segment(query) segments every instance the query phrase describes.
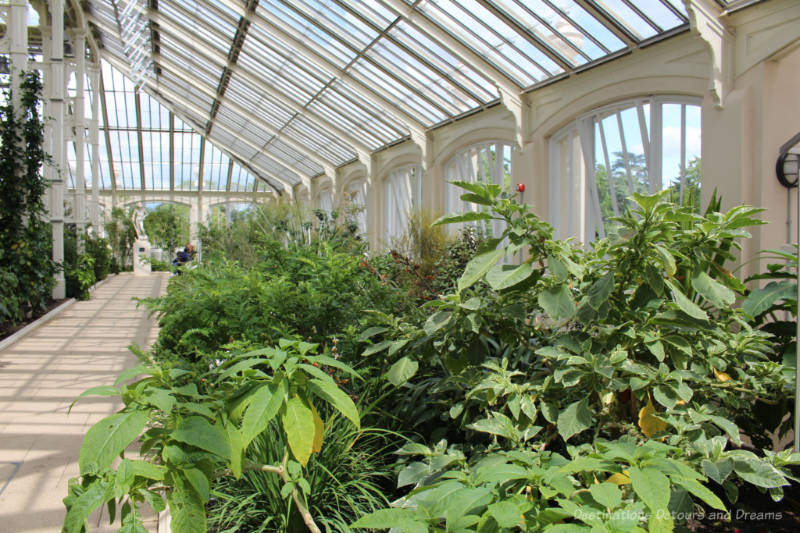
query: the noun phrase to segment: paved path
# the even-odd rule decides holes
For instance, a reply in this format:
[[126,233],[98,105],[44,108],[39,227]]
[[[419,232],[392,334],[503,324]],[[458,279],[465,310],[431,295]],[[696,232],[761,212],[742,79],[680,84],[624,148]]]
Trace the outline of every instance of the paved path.
[[[165,290],[169,275],[165,273],[154,273],[148,276],[117,275],[103,283],[92,295],[92,300],[74,303],[55,318],[0,353],[0,533],[59,533],[65,512],[62,500],[67,494],[68,479],[78,476],[78,456],[83,437],[90,426],[122,406],[118,399],[94,397],[81,399],[67,416],[68,405],[85,389],[99,385],[111,385],[122,370],[135,365],[137,360],[126,348],[133,342],[145,347],[155,340],[157,333],[154,320],[148,319],[148,310],[142,306],[137,309],[134,297],[158,296]],[[94,516],[91,531],[117,531],[107,527],[107,519],[98,527],[99,516]],[[148,530],[155,531],[155,526],[148,524]]]

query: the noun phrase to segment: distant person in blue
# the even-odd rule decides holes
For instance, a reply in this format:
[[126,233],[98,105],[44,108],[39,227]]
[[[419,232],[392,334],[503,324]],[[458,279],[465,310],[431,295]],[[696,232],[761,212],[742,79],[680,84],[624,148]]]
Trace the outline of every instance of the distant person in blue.
[[179,251],[176,258],[173,260],[172,264],[175,268],[175,273],[179,275],[181,274],[181,267],[193,259],[193,246],[189,243],[187,243],[184,249]]

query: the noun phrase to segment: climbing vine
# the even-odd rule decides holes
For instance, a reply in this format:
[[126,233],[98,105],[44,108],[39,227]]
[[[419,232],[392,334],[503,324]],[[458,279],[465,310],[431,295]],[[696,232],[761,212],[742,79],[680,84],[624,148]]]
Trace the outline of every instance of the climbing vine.
[[43,149],[44,131],[39,108],[42,86],[38,72],[23,73],[21,85],[21,106],[18,111],[14,109],[10,91],[6,96],[6,103],[0,107],[0,275],[4,281],[0,296],[0,320],[18,321],[45,307],[55,281],[54,276],[58,267],[52,260],[51,228],[44,218],[45,212],[44,199],[46,184],[41,172],[43,166],[49,159]]

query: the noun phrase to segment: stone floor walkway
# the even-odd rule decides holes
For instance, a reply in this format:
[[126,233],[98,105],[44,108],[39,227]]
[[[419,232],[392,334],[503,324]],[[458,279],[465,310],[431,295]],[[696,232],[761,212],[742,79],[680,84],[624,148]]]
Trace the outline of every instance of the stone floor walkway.
[[[59,533],[65,513],[62,500],[67,494],[68,479],[78,476],[78,456],[83,437],[90,426],[119,408],[122,404],[113,398],[89,397],[81,399],[67,415],[68,406],[84,390],[97,385],[111,385],[122,370],[136,364],[136,358],[127,350],[130,344],[149,345],[156,339],[157,329],[146,308],[137,306],[134,297],[158,296],[165,290],[169,275],[165,273],[154,273],[148,276],[116,275],[99,286],[89,301],[76,302],[50,321],[0,353],[0,533]],[[91,531],[117,531],[108,528],[107,521],[94,516]],[[156,531],[155,524],[149,524],[149,531]]]

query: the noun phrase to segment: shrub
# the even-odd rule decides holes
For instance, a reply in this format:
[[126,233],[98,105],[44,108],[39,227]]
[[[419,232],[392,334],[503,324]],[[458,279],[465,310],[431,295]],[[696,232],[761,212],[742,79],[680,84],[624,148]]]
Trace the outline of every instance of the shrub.
[[59,267],[52,260],[51,228],[44,220],[45,211],[44,198],[46,183],[41,173],[42,165],[49,159],[42,149],[44,136],[42,119],[39,112],[42,87],[38,72],[34,71],[29,73],[23,73],[20,87],[12,88],[21,92],[21,107],[17,109],[12,108],[12,99],[7,95],[4,105],[0,106],[0,271],[6,272],[6,278],[15,282],[17,298],[3,298],[4,306],[17,306],[4,313],[12,321],[22,320],[40,311],[45,310],[55,284],[55,275]]
[[90,255],[94,260],[94,273],[97,281],[102,281],[107,277],[110,271],[112,255],[107,239],[98,237],[88,237],[85,242],[86,253]]
[[398,415],[429,438],[399,451],[409,457],[397,483],[412,490],[392,509],[379,511],[352,524],[362,528],[409,528],[443,527],[465,531],[496,531],[521,525],[546,531],[648,528],[652,531],[670,531],[690,514],[692,499],[716,509],[726,509],[718,493],[735,503],[740,483],[753,484],[779,500],[800,454],[745,450],[735,420],[748,414],[755,401],[774,402],[794,392],[780,364],[771,360],[770,336],[749,326],[746,314],[732,304],[745,287],[723,267],[747,225],[758,224],[755,208],[739,207],[726,214],[710,212],[704,216],[663,201],[661,196],[633,195],[638,208],[618,218],[619,232],[586,251],[552,239],[552,229],[493,185],[463,184],[489,211],[442,217],[440,223],[500,219],[507,224],[502,240],[489,241],[468,264],[453,293],[427,305],[427,317],[421,322],[403,322],[388,316],[361,336],[374,342],[363,353],[391,364],[386,376],[407,398]]

